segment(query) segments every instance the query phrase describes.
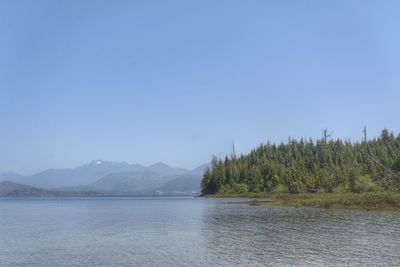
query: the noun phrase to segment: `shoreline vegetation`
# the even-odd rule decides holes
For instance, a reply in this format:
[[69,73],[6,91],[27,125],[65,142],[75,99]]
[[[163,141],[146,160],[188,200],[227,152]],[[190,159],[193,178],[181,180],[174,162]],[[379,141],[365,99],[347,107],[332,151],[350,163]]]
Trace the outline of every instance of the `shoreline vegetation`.
[[348,139],[331,139],[331,133],[326,128],[321,139],[295,139],[289,138],[287,143],[274,144],[272,143],[262,144],[247,155],[236,155],[234,145],[231,156],[223,158],[213,157],[210,168],[205,171],[201,184],[202,188],[202,196],[259,198],[260,197],[272,199],[268,201],[252,201],[251,205],[280,205],[302,207],[384,210],[400,210],[400,136],[383,129],[379,137],[368,140],[366,127],[364,130],[364,137],[362,142],[352,142]]
[[298,207],[333,209],[348,209],[359,210],[382,211],[400,211],[400,193],[378,192],[370,192],[368,193],[318,193],[312,194],[308,193],[304,194],[290,194],[268,193],[223,194],[207,195],[203,197],[218,198],[240,198],[247,199],[239,203],[245,203],[251,206],[286,206],[300,208]]

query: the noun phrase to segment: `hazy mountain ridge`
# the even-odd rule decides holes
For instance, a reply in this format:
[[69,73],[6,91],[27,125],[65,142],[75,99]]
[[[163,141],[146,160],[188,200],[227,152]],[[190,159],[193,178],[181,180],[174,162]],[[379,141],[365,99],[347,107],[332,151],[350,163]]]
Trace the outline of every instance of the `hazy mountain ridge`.
[[161,176],[155,172],[145,171],[143,172],[125,172],[113,173],[106,176],[93,183],[89,184],[87,187],[95,191],[113,194],[148,194],[155,190],[164,183],[163,179],[166,177]]
[[83,192],[68,192],[49,190],[41,188],[31,186],[17,183],[9,181],[0,182],[0,197],[50,197],[73,196],[99,196],[100,194],[96,192],[91,191]]
[[157,163],[151,165],[147,167],[142,168],[141,170],[145,170],[157,173],[157,174],[165,176],[172,175],[178,175],[183,174],[188,172],[188,170],[183,168],[173,167],[161,162],[157,162]]
[[99,160],[95,160],[88,164],[69,169],[49,169],[33,175],[21,177],[17,181],[20,183],[48,189],[60,187],[64,187],[85,185],[93,182],[108,174],[115,172],[128,171],[136,170],[144,167],[143,165],[137,164],[130,164],[123,162],[112,162]]
[[16,176],[14,181],[20,184],[58,193],[62,192],[79,193],[86,191],[95,191],[102,194],[113,195],[138,195],[182,193],[191,193],[200,191],[200,182],[204,169],[210,164],[204,164],[192,170],[174,167],[161,162],[156,163],[149,166],[144,166],[140,164],[130,164],[123,162],[115,162],[95,160],[90,163],[75,168],[67,169],[49,169],[30,176]]
[[167,182],[162,186],[160,188],[156,189],[161,192],[184,192],[189,193],[196,192],[200,192],[200,184],[202,176],[200,175],[190,174],[186,174],[188,175],[182,175],[174,179]]

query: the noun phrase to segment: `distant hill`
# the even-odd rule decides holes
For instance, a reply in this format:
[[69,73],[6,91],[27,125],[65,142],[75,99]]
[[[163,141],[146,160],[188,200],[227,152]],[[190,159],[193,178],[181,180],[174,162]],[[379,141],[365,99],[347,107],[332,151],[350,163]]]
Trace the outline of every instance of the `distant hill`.
[[[162,163],[158,163],[148,167],[142,168],[136,171],[114,173],[107,175],[100,179],[84,187],[76,188],[73,190],[91,190],[107,194],[120,195],[125,195],[127,194],[136,195],[169,194],[192,193],[200,192],[200,183],[202,175],[205,169],[209,164],[203,165],[191,171],[179,168],[174,168]],[[64,188],[64,190],[68,190],[68,188]]]
[[9,181],[2,181],[4,182],[0,182],[0,196],[48,196],[53,195],[50,191],[26,185],[24,185]]
[[48,189],[60,187],[65,187],[86,185],[95,181],[107,175],[115,172],[130,171],[137,170],[145,166],[138,164],[130,164],[123,162],[112,162],[99,160],[95,160],[88,164],[70,169],[49,169],[31,176],[20,177],[17,181],[20,183]]
[[168,177],[170,176],[162,176],[156,172],[146,171],[142,171],[140,172],[126,172],[114,173],[107,175],[95,182],[88,185],[87,188],[93,190],[100,192],[112,194],[150,194],[169,180]]
[[164,185],[157,189],[158,193],[163,193],[167,194],[176,193],[186,193],[188,194],[197,193],[201,191],[200,185],[202,177],[205,171],[210,165],[210,163],[206,163],[190,171],[176,177],[168,181]]
[[93,192],[65,192],[49,190],[44,189],[21,184],[9,181],[0,182],[0,197],[44,197],[67,196],[97,196],[100,194]]
[[180,175],[188,172],[188,170],[186,169],[174,167],[172,167],[164,163],[160,162],[159,162],[149,166],[139,169],[139,171],[147,171],[156,173],[162,176],[176,175]]
[[196,192],[200,192],[200,189],[201,175],[188,174],[186,175],[182,175],[171,180],[167,182],[162,186],[157,189],[157,191],[165,193],[182,192],[189,193]]
[[149,166],[145,166],[138,164],[130,164],[123,162],[115,162],[96,160],[88,164],[74,168],[68,169],[49,169],[31,176],[15,176],[13,181],[22,184],[58,192],[64,192],[77,193],[85,191],[95,191],[104,194],[118,195],[169,194],[175,194],[200,191],[200,181],[204,171],[210,164],[204,164],[193,170],[189,170],[170,166],[164,163],[159,162]]
[[205,170],[209,165],[208,163],[200,166],[190,171],[180,168],[174,168],[162,163],[157,163],[151,166],[132,172],[123,172],[110,174],[87,186],[88,189],[104,193],[119,194],[133,194],[137,195],[144,194],[178,194],[183,193],[190,194],[200,192],[200,185],[201,179]]
[[203,164],[196,168],[190,171],[191,174],[196,175],[200,175],[202,176],[207,169],[211,167],[211,163],[206,163],[204,164]]

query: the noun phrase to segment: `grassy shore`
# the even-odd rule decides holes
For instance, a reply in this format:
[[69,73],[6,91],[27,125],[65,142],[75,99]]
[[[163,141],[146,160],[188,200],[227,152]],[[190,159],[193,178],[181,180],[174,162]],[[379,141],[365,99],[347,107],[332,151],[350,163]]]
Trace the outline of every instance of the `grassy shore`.
[[395,193],[378,192],[376,193],[326,193],[304,194],[284,194],[262,193],[232,194],[218,194],[211,197],[226,198],[230,197],[235,198],[268,198],[268,200],[252,200],[248,202],[251,205],[275,205],[299,207],[324,208],[337,209],[348,209],[377,210],[400,211],[400,193]]

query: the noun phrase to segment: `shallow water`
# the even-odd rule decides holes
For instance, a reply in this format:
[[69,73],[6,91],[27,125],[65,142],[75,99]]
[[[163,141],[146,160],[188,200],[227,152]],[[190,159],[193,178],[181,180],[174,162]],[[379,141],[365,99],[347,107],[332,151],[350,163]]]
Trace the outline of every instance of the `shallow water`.
[[257,206],[248,206],[244,204],[232,204],[222,199],[184,198],[135,198],[16,198],[0,199],[0,266],[261,266],[285,266],[289,265],[308,266],[400,266],[400,214],[386,212],[340,211],[301,208]]

